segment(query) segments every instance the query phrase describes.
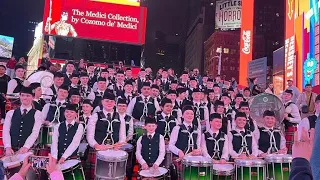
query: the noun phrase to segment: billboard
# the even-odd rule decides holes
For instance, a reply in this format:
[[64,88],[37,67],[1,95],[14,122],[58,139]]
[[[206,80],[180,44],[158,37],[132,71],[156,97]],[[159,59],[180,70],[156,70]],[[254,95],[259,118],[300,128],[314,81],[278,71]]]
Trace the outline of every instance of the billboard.
[[241,26],[240,47],[240,58],[239,79],[239,83],[242,85],[247,85],[247,77],[243,75],[248,75],[248,62],[252,60],[252,56],[253,36],[253,28],[254,18],[253,20],[254,14],[254,0],[247,0],[242,2],[242,15]]
[[7,58],[11,58],[12,56],[12,52],[13,48],[14,38],[12,37],[1,35],[0,36],[0,57]]
[[241,12],[242,4],[241,0],[232,0],[234,1],[226,0],[219,0],[221,1],[216,1],[216,15],[215,17],[216,29],[236,29],[241,27],[241,18],[242,10]]
[[105,2],[109,3],[118,4],[127,5],[136,6],[140,6],[140,0],[91,0],[94,1]]
[[248,78],[256,78],[258,79],[258,83],[262,88],[266,88],[267,72],[267,57],[263,57],[263,58],[256,59],[248,63]]
[[46,0],[44,12],[44,19],[43,32],[47,35],[53,35],[75,37],[90,39],[101,40],[141,45],[145,43],[145,35],[146,23],[147,9],[144,7],[129,6],[89,0]]

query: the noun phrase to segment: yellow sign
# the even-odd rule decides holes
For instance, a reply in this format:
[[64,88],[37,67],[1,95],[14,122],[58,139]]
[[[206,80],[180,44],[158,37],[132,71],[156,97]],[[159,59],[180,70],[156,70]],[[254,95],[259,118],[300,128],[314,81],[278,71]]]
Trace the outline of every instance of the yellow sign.
[[108,3],[119,4],[125,5],[136,6],[140,6],[140,0],[90,0],[93,1],[104,2]]

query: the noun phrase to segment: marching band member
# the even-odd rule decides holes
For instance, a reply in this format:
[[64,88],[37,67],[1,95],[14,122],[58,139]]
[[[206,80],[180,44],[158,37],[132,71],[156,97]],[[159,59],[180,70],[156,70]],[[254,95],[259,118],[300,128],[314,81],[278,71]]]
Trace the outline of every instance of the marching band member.
[[203,135],[202,133],[201,148],[203,156],[208,157],[213,159],[215,163],[225,163],[229,158],[229,156],[228,145],[229,147],[227,134],[221,131],[220,130],[222,126],[222,121],[221,114],[215,113],[214,113],[210,115],[210,129],[208,129]]
[[166,68],[163,68],[163,70],[161,74],[161,90],[162,88],[163,92],[167,92],[168,91],[170,87],[170,83],[171,83],[168,78],[168,73]]
[[32,103],[34,94],[31,87],[22,87],[20,91],[20,96],[21,106],[14,110],[10,110],[7,114],[4,122],[3,135],[3,140],[5,151],[5,155],[8,156],[13,155],[17,151],[22,154],[27,152],[33,145],[38,137],[42,122],[41,112],[32,108]]
[[57,97],[55,101],[50,103],[47,103],[43,108],[42,112],[42,116],[45,120],[45,124],[49,125],[49,124],[54,122],[56,123],[63,122],[65,119],[64,112],[68,95],[68,90],[69,90],[68,86],[64,85],[61,85],[58,89],[57,93]]
[[54,130],[52,138],[51,153],[52,157],[53,157],[58,160],[59,165],[60,164],[64,163],[67,159],[71,158],[73,159],[77,158],[78,147],[79,147],[81,139],[83,135],[83,130],[84,132],[83,125],[80,123],[76,122],[77,113],[77,109],[76,105],[68,104],[67,104],[64,112],[65,120],[64,122],[57,124],[54,128]]
[[77,113],[79,114],[81,110],[81,104],[82,98],[80,94],[79,89],[73,88],[71,89],[70,90],[69,94],[69,98],[68,102],[71,104],[76,105],[77,109]]
[[[242,112],[246,114],[247,120],[245,127],[246,130],[253,132],[256,130],[258,130],[258,127],[256,121],[251,118],[250,114],[250,110],[249,103],[245,101],[244,101],[242,102],[241,102],[239,107],[239,112]],[[233,127],[235,127],[235,124],[233,124]]]
[[255,138],[257,139],[258,143],[258,153],[260,157],[265,157],[266,155],[274,153],[285,154],[287,153],[286,142],[285,138],[281,132],[280,130],[275,128],[276,123],[276,119],[274,111],[266,110],[263,115],[264,123],[264,127],[260,127],[255,134]]
[[215,98],[215,100],[220,100],[221,98],[221,89],[219,85],[218,84],[214,84],[213,87],[214,94]]
[[212,102],[210,102],[210,100],[208,96],[209,96],[209,91],[211,90],[207,90],[203,89],[202,92],[203,93],[203,97],[201,101],[202,104],[207,107],[208,111],[209,111],[209,115],[213,113],[214,113],[214,106]]
[[[93,107],[91,101],[87,99],[82,102],[81,110],[82,108],[82,114],[79,118],[79,123],[81,123],[83,125],[84,129],[84,135],[86,135],[86,130],[90,117],[91,119]],[[85,136],[83,140],[85,140],[86,142],[86,140]]]
[[155,119],[150,117],[147,117],[145,123],[145,127],[148,133],[140,137],[139,138],[137,142],[136,157],[143,170],[147,169],[151,167],[152,167],[157,170],[159,166],[162,162],[164,160],[165,152],[165,144],[164,137],[156,131],[157,127],[157,123]]
[[56,96],[58,91],[58,88],[63,84],[64,80],[64,75],[60,72],[55,72],[54,75],[53,81],[53,85],[49,88],[47,88],[44,94],[44,99],[50,102],[50,101],[54,101],[56,100]]
[[243,92],[243,96],[244,100],[248,102],[251,98],[251,91],[249,87],[245,87],[247,88],[244,88]]
[[131,68],[127,67],[129,68],[126,68],[125,73],[125,81],[130,81],[132,83],[136,82],[135,81],[135,80],[132,75],[132,71]]
[[138,79],[136,80],[137,90],[139,94],[141,94],[141,90],[143,87],[143,83],[147,81],[145,69],[141,68],[140,70]]
[[186,99],[186,88],[182,87],[183,88],[177,88],[177,94],[176,103],[180,109],[182,109],[184,104],[187,104],[185,103],[189,100]]
[[240,112],[236,114],[235,123],[236,121],[236,128],[228,133],[229,147],[229,152],[232,158],[245,158],[249,157],[255,159],[258,155],[258,146],[252,132],[248,131],[245,129],[246,121],[246,114],[242,112]]
[[33,103],[34,109],[41,111],[42,111],[43,108],[46,103],[41,97],[42,95],[42,89],[40,83],[31,83],[30,86],[32,88],[34,92],[34,96]]
[[142,118],[140,117],[150,116],[154,117],[155,116],[157,111],[160,111],[160,109],[158,101],[150,96],[150,91],[151,91],[149,82],[144,82],[142,85],[141,91],[141,95],[134,98],[129,102],[127,113],[133,117],[134,119],[139,120]]
[[127,103],[126,99],[119,98],[117,101],[117,112],[119,113],[120,121],[124,122],[126,125],[126,142],[128,142],[132,140],[133,136],[134,129],[133,128],[133,118],[131,116],[126,114],[127,110]]
[[237,113],[239,111],[240,105],[241,102],[244,101],[243,95],[241,94],[237,94],[235,97],[234,104],[232,106],[233,110]]
[[118,96],[118,98],[122,98],[126,100],[127,104],[131,103],[130,102],[133,98],[134,97],[133,92],[133,84],[132,84],[133,82],[129,80],[125,82],[124,87],[124,93],[120,96]]
[[12,79],[8,82],[7,95],[16,94],[18,95],[23,86],[24,77],[25,73],[25,70],[23,66],[21,65],[16,65],[15,68],[15,73],[16,77]]
[[[233,122],[231,115],[229,114],[225,114],[225,112],[224,103],[222,101],[218,100],[216,100],[214,105],[214,109],[215,113],[220,114],[222,118],[222,124],[221,131],[225,133],[225,134],[229,134],[227,133],[230,132],[231,128],[232,120]],[[207,127],[210,127],[210,123],[209,126],[207,123]]]
[[294,142],[294,133],[297,129],[297,125],[300,123],[301,119],[299,111],[299,109],[291,100],[293,96],[293,94],[292,90],[288,90],[288,89],[283,92],[283,98],[285,110],[284,118],[283,122],[285,126],[285,136],[288,150],[288,154],[291,154],[292,152],[292,146]]
[[313,128],[315,128],[316,121],[319,116],[320,112],[320,95],[317,95],[315,101],[315,114],[307,117],[301,120],[301,122],[299,124],[298,128],[299,134],[302,134],[302,131],[303,127],[308,131]]
[[102,77],[99,77],[97,81],[97,91],[94,92],[95,96],[93,103],[93,107],[95,108],[101,104],[101,100],[107,88],[106,83],[106,79]]
[[166,97],[167,98],[171,100],[173,108],[172,110],[172,114],[171,112],[172,116],[173,116],[179,121],[177,122],[181,122],[182,113],[180,107],[177,102],[176,100],[177,96],[177,92],[174,90],[169,89],[167,92]]
[[107,88],[112,85],[112,81],[108,78],[111,78],[109,77],[109,73],[107,69],[102,69],[100,73],[100,76],[94,81],[96,81],[93,86],[93,91],[96,92],[98,88],[98,80],[101,76],[101,78],[105,78],[106,86]]
[[93,88],[89,86],[89,75],[86,73],[81,73],[80,76],[80,87],[79,85],[81,97],[84,99],[88,99],[92,101],[94,101],[95,95],[93,91]]
[[72,61],[68,61],[66,65],[66,73],[64,75],[64,83],[62,84],[65,84],[69,86],[71,84],[71,80],[70,79],[72,74],[74,73],[75,69],[74,62]]
[[78,89],[79,87],[79,74],[75,73],[73,73],[70,75],[70,79],[69,77],[71,84],[70,85],[70,89],[75,88],[73,89]]
[[[209,122],[209,112],[207,107],[202,105],[201,100],[201,95],[202,93],[199,88],[197,88],[193,90],[192,95],[192,102],[195,112],[195,119],[193,122],[193,124],[197,125],[200,129],[201,127],[202,126],[207,126],[204,128],[211,128],[208,126]],[[196,124],[197,123],[199,124]]]
[[162,98],[159,86],[154,84],[152,84],[151,87],[151,97],[155,99],[159,102],[160,102]]
[[180,77],[180,84],[183,85],[184,88],[188,88],[189,87],[188,82],[189,84],[189,73],[187,71],[183,71]]
[[208,90],[213,90],[214,82],[215,81],[211,78],[208,78],[205,88]]
[[124,84],[125,76],[123,71],[121,70],[119,70],[116,75],[116,81],[114,85],[113,83],[110,87],[109,85],[109,89],[113,90],[115,95],[116,95],[116,97],[123,95],[124,91]]
[[169,85],[169,90],[173,90],[176,91],[178,87],[178,81],[176,80],[172,80],[170,84]]
[[97,77],[94,72],[95,70],[94,64],[92,63],[88,63],[87,66],[87,73],[89,77],[89,79],[88,83],[89,87],[93,87],[93,86],[97,80]]
[[221,96],[221,100],[224,104],[225,110],[225,114],[227,115],[231,115],[232,119],[236,118],[235,117],[235,113],[236,114],[233,110],[233,108],[231,106],[231,99],[230,94],[226,93],[223,93]]
[[[194,119],[194,111],[192,106],[186,105],[188,106],[183,107],[182,111],[183,113],[183,122],[179,125],[174,127],[171,133],[170,138],[169,145],[169,149],[173,154],[174,155],[173,160],[181,159],[186,155],[194,155],[196,156],[201,154],[201,130],[197,126],[192,123]],[[175,165],[180,169],[181,167],[181,163],[177,161],[174,161]],[[178,177],[181,177],[180,171],[178,171]]]
[[162,135],[165,139],[165,140],[169,141],[170,137],[170,135],[174,127],[179,124],[178,121],[172,114],[173,107],[172,102],[170,99],[166,98],[164,98],[161,102],[160,104],[162,112],[156,116],[157,124],[156,132]]
[[96,157],[95,150],[104,150],[111,149],[117,143],[124,143],[126,140],[126,136],[125,129],[126,131],[125,123],[119,120],[119,113],[115,112],[114,108],[115,106],[115,97],[113,93],[105,93],[102,98],[101,102],[102,102],[103,109],[98,112],[93,114],[89,120],[87,130],[87,140],[90,146],[89,151],[87,167],[88,172],[86,174],[88,179],[94,179],[94,173]]
[[198,83],[196,78],[195,77],[191,77],[189,80],[189,87],[187,92],[188,96],[187,96],[190,101],[192,98],[192,94],[195,89],[199,89],[198,87]]

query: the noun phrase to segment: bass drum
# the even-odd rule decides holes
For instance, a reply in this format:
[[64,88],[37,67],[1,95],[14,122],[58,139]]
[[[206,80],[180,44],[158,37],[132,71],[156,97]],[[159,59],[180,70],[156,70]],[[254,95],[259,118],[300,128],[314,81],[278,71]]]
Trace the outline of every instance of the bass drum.
[[256,121],[258,126],[261,127],[264,125],[263,116],[264,111],[266,110],[270,110],[275,112],[277,122],[276,123],[276,127],[281,129],[281,123],[284,118],[284,114],[285,110],[283,103],[280,98],[275,95],[266,93],[262,93],[254,97],[250,102],[250,116]]
[[40,71],[36,72],[30,75],[27,80],[30,84],[33,83],[39,83],[41,84],[42,92],[44,93],[46,89],[52,86],[53,82],[54,75],[50,72],[46,71]]

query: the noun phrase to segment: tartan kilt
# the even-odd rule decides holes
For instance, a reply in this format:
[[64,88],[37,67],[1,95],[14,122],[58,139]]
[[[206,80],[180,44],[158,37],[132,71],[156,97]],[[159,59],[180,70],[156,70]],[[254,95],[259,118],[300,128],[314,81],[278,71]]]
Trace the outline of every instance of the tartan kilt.
[[173,159],[173,163],[176,169],[177,173],[177,180],[181,180],[182,178],[182,167],[183,169],[182,165],[182,161],[175,161],[180,157],[174,156],[173,155],[172,161]]
[[84,167],[85,171],[86,179],[89,180],[94,180],[95,178],[95,173],[96,157],[96,152],[94,148],[90,147],[89,148],[88,157],[86,162],[86,166]]
[[38,156],[48,156],[50,152],[50,148],[48,147],[44,147],[37,150],[39,151],[35,154]]
[[286,146],[288,150],[287,152],[288,154],[292,154],[292,148],[294,141],[294,134],[297,130],[297,127],[293,126],[291,126],[287,128],[286,127],[285,132]]

